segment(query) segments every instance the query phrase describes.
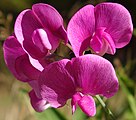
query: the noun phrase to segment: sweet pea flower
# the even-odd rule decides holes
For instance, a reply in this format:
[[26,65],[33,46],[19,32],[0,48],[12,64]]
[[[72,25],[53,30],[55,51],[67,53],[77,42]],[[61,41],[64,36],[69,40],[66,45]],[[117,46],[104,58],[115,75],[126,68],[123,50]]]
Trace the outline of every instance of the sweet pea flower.
[[[42,108],[46,109],[51,105],[46,101],[44,100],[40,101],[41,97],[39,93],[38,95],[39,88],[38,83],[38,79],[43,69],[42,65],[36,60],[32,58],[24,51],[21,45],[16,38],[14,34],[10,36],[5,40],[3,47],[4,55],[4,57],[5,61],[9,69],[15,77],[19,80],[23,82],[27,82],[32,88],[31,94],[29,95],[33,94],[34,100],[38,99],[39,103],[38,106],[42,106]],[[40,111],[42,109],[36,109],[36,111]]]
[[[5,41],[3,46],[4,56],[5,61],[9,69],[15,77],[19,80],[23,82],[27,82],[32,88],[32,90],[29,94],[32,98],[31,102],[36,111],[42,111],[47,108],[51,105],[46,101],[41,99],[41,96],[38,91],[39,91],[38,79],[44,67],[54,61],[54,57],[52,53],[55,51],[58,46],[61,39],[65,40],[62,42],[67,43],[67,35],[65,30],[63,26],[63,20],[59,13],[51,6],[46,4],[38,3],[40,4],[35,4],[32,6],[32,10],[30,9],[25,10],[20,13],[16,20],[13,35],[9,36]],[[35,104],[36,101],[37,104]],[[39,107],[34,107],[37,106]]]
[[38,3],[39,4],[34,4],[32,7],[32,9],[27,9],[21,12],[17,18],[16,20],[14,29],[15,35],[18,41],[21,45],[24,50],[28,54],[33,58],[39,60],[44,59],[44,57],[55,51],[59,44],[61,39],[63,39],[65,44],[66,42],[67,44],[67,35],[65,30],[63,26],[63,20],[61,16],[57,11],[56,9],[49,5],[48,4]]
[[28,9],[21,12],[17,18],[15,24],[14,33],[5,40],[3,48],[5,61],[7,65],[10,70],[18,80],[25,82],[32,81],[30,80],[37,79],[40,73],[43,69],[43,66],[48,65],[48,64],[53,61],[47,60],[50,59],[50,53],[55,50],[58,46],[60,39],[64,39],[65,44],[67,41],[67,37],[66,32],[63,26],[63,20],[59,13],[52,7],[49,5],[40,3],[32,6],[32,10]]
[[81,108],[83,112],[87,114],[89,116],[94,116],[96,113],[96,109],[95,102],[92,96],[99,95],[109,98],[111,97],[117,92],[118,88],[118,80],[115,73],[114,69],[111,63],[107,60],[97,55],[90,54],[92,55],[86,55],[75,58],[71,60],[65,59],[55,62],[52,63],[45,67],[40,76],[38,82],[39,85],[39,89],[38,93],[41,97],[40,99],[36,97],[32,90],[30,93],[31,102],[34,109],[41,111],[45,109],[48,106],[44,106],[44,101],[48,101],[51,107],[57,108],[65,105],[67,100],[71,98],[72,99],[71,103],[72,107],[72,112],[74,113],[76,109],[77,105]]
[[83,54],[83,50],[84,51],[88,48],[90,48],[93,53],[103,56],[106,53],[111,54],[115,54],[116,50],[116,48],[121,48],[127,45],[130,41],[132,34],[133,29],[132,20],[130,14],[126,8],[121,5],[117,3],[112,3],[104,2],[106,3],[101,3],[95,6],[91,5],[87,5],[79,10],[71,19],[69,23],[67,28],[68,38],[72,46],[75,56],[79,56]]
[[43,69],[42,65],[40,63],[29,56],[28,55],[23,49],[21,45],[16,38],[14,34],[10,36],[5,40],[3,47],[4,55],[4,57],[5,61],[9,69],[17,79],[23,82],[27,82],[38,79],[38,78],[40,74]]

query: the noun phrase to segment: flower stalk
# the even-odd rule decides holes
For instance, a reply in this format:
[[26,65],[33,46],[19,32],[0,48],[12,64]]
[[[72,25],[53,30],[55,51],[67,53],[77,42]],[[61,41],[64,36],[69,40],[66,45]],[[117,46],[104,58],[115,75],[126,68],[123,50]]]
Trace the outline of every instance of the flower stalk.
[[111,111],[106,105],[99,95],[97,95],[95,96],[98,101],[101,105],[106,113],[107,114],[108,114],[111,120],[116,120],[116,119],[112,112]]

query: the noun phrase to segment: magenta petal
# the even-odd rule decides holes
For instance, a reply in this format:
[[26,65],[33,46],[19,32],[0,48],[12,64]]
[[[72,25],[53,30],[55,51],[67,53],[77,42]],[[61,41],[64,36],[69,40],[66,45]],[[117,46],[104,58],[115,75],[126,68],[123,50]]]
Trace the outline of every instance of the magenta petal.
[[46,48],[47,49],[50,50],[52,47],[48,39],[46,32],[42,29],[37,29],[33,32],[32,39],[35,45],[39,48],[40,48],[41,51],[44,52]]
[[32,65],[33,66],[40,71],[43,71],[44,68],[42,66],[39,62],[38,60],[34,59],[30,56],[29,57],[30,62]]
[[[110,35],[108,33],[104,32],[103,36],[105,41],[103,42],[106,42],[108,48],[105,52],[109,54],[113,54],[111,55],[115,54],[116,50],[116,47],[114,42]],[[103,47],[105,47],[104,44]]]
[[31,57],[35,59],[40,59],[46,56],[48,52],[47,48],[46,50],[45,48],[44,51],[41,51],[42,48],[38,48],[40,47],[36,45],[31,41],[24,40],[23,42],[23,46],[24,48]]
[[29,81],[28,83],[32,88],[38,98],[41,98],[41,95],[39,89],[40,91],[39,86],[39,84],[37,79],[35,80]]
[[25,82],[27,80],[22,76],[20,76],[17,72],[15,67],[16,59],[21,56],[25,55],[25,53],[22,48],[18,41],[17,40],[14,36],[14,35],[10,36],[5,40],[3,47],[4,55],[4,57],[5,61],[8,67],[13,74],[17,79]]
[[97,29],[96,30],[96,31],[93,37],[92,36],[92,40],[90,42],[90,46],[95,53],[101,55],[101,56],[105,54],[105,53],[114,54],[116,50],[116,48],[113,40],[109,34],[105,32],[106,27],[105,29],[105,27],[101,27]]
[[33,107],[37,112],[41,112],[50,107],[50,103],[49,105],[46,100],[42,99],[37,97],[34,91],[35,90],[33,90],[29,92],[29,95],[31,103]]
[[90,41],[93,34],[95,30],[95,21],[94,10],[94,6],[90,5],[88,5],[84,7],[77,12],[71,19],[68,25],[67,31],[69,40],[72,46],[74,52],[76,56],[78,56],[82,55],[83,51],[88,47],[89,47],[89,45],[88,41]]
[[72,114],[75,112],[78,101],[82,98],[81,93],[77,92],[79,93],[76,93],[74,96],[73,94],[71,104],[72,106]]
[[99,56],[90,54],[92,55],[87,55],[81,56],[77,58],[73,58],[71,61],[71,67],[67,67],[67,68],[70,73],[74,78],[76,87],[78,88],[77,91],[82,91],[84,95],[85,94],[88,94],[95,95],[99,94],[106,97],[110,97],[112,96],[117,92],[118,88],[118,80],[116,76],[115,71],[111,63],[107,60]]
[[50,45],[51,43],[52,50],[56,50],[56,49],[59,45],[60,41],[59,38],[53,35],[54,31],[53,34],[51,31],[47,30],[46,31],[48,38]]
[[42,26],[35,15],[34,15],[33,11],[28,9],[29,10],[25,10],[20,13],[16,20],[14,30],[15,30],[15,34],[18,40],[22,45],[24,40],[31,41],[32,41],[32,38],[31,37],[34,31],[35,30],[39,28],[42,28]]
[[14,31],[15,29],[15,34],[17,38],[17,39],[23,47],[32,57],[36,59],[44,57],[47,53],[47,50],[43,52],[33,43],[32,38],[33,32],[37,29],[42,27],[41,23],[39,22],[37,18],[34,14],[32,10],[25,10],[21,12],[17,18],[15,24]]
[[104,37],[103,39],[104,28],[101,28],[97,29],[90,42],[90,46],[93,51],[97,53],[101,53],[99,52],[101,51],[103,46],[103,43],[104,39],[103,41]]
[[53,34],[59,38],[63,39],[67,41],[67,35],[65,30],[63,26],[63,20],[61,16],[57,11],[56,9],[49,5],[41,3],[39,3],[34,5],[33,4],[32,9],[35,14],[39,19],[39,20],[43,26],[43,27],[48,29],[49,30],[53,32]]
[[96,109],[95,102],[93,98],[94,97],[88,96],[86,96],[86,95],[82,97],[78,102],[79,107],[81,108],[83,112],[87,114],[87,115],[92,117],[93,116],[96,114]]
[[71,77],[65,68],[65,67],[69,60],[65,59],[63,59],[63,60],[49,64],[47,67],[45,67],[42,73],[39,81],[40,87],[41,90],[40,90],[42,98],[48,101],[51,105],[51,106],[56,108],[64,105],[69,98],[71,98],[75,91],[74,83],[73,82],[73,78],[71,78]]
[[24,82],[26,82],[30,81],[34,79],[37,79],[40,73],[40,71],[36,69],[36,68],[32,66],[30,62],[27,54],[26,54],[17,40],[14,36],[15,35],[11,36],[4,42],[3,51],[4,49],[4,55],[5,61],[7,65],[10,70],[18,80],[20,80]]
[[25,77],[23,78],[26,79],[34,80],[38,79],[39,76],[41,72],[31,65],[30,60],[29,62],[29,58],[27,54],[26,54],[24,55],[23,55],[17,58],[15,62],[15,68],[19,76]]
[[68,41],[67,33],[64,27],[63,26],[59,27],[59,28],[56,32],[56,36],[64,41],[65,44],[69,42]]
[[125,46],[125,45],[129,43],[130,40],[132,35],[133,27],[131,17],[127,9],[121,5],[116,3],[100,3],[102,4],[98,4],[95,8],[96,27],[96,29],[102,27],[106,27],[105,33],[106,31],[112,38],[116,47],[116,48],[120,48]]

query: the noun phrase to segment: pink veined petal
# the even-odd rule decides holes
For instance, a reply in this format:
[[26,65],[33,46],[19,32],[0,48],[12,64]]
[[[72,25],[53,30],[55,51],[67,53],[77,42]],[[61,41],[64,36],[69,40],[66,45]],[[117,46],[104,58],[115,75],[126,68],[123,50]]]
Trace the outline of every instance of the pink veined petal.
[[48,39],[51,45],[52,49],[52,50],[56,50],[56,49],[59,45],[60,41],[59,38],[52,34],[55,32],[51,33],[53,32],[46,29],[46,34],[47,32]]
[[48,52],[48,50],[46,49],[44,49],[44,52],[40,50],[42,49],[37,46],[31,41],[24,40],[23,43],[23,47],[32,58],[36,59],[40,59],[46,56]]
[[105,32],[106,27],[105,29],[105,27],[101,27],[97,29],[96,30],[96,31],[93,37],[92,36],[92,40],[90,42],[90,46],[95,53],[102,56],[103,55],[106,53],[113,54],[115,54],[116,48],[113,40],[109,34]]
[[4,51],[4,58],[7,65],[10,70],[17,79],[21,81],[26,82],[30,81],[34,79],[37,79],[39,77],[40,71],[38,70],[33,66],[32,65],[29,60],[28,55],[25,53],[20,44],[17,40],[14,35],[13,35],[8,38],[7,39],[4,43],[3,49]]
[[65,68],[66,65],[69,60],[65,59],[63,59],[63,60],[49,64],[47,67],[45,67],[41,75],[39,80],[40,90],[42,98],[48,101],[51,105],[51,106],[55,108],[63,106],[69,98],[71,98],[75,91],[75,89],[74,85],[73,80]]
[[73,16],[68,24],[67,30],[68,36],[68,38],[71,44],[75,55],[78,56],[82,55],[83,51],[88,47],[89,47],[89,41],[90,41],[93,34],[95,30],[95,21],[94,10],[94,6],[90,5],[88,5],[86,6],[81,9]]
[[63,20],[61,16],[57,11],[56,9],[49,5],[47,4],[39,3],[34,5],[33,4],[32,9],[34,13],[37,17],[43,26],[45,28],[46,28],[54,34],[54,36],[56,36],[61,39],[66,40],[63,42],[67,42],[67,35],[65,30],[63,26]]
[[108,48],[105,52],[109,54],[113,54],[111,55],[115,54],[116,50],[116,47],[114,42],[110,35],[108,33],[104,32],[103,36],[104,40],[105,43],[106,41],[106,43],[108,47]]
[[95,115],[96,113],[96,109],[95,102],[93,98],[93,97],[85,95],[85,96],[82,97],[78,102],[79,107],[81,108],[83,112],[89,116],[91,116],[91,117]]
[[38,112],[41,112],[50,107],[50,104],[45,100],[41,98],[38,98],[35,93],[33,89],[32,91],[29,92],[29,95],[32,107]]
[[107,41],[102,39],[102,41],[100,40],[98,36],[96,36],[91,42],[90,44],[91,48],[91,52],[96,54],[102,56],[107,52],[109,46]]
[[41,72],[38,70],[33,66],[31,64],[29,60],[29,58],[27,54],[23,55],[19,57],[15,60],[15,66],[16,72],[17,72],[19,76],[23,77],[23,79],[26,79],[26,82],[33,80],[34,80],[38,79]]
[[77,93],[73,95],[71,103],[72,105],[72,113],[74,113],[76,109],[76,106],[79,105],[79,106],[82,110],[83,112],[89,116],[94,116],[96,113],[95,101],[94,100],[91,96],[83,95],[82,93],[78,92]]
[[44,57],[47,53],[47,50],[43,52],[33,43],[32,39],[32,35],[34,31],[35,30],[39,28],[42,28],[42,26],[40,22],[39,22],[37,18],[34,14],[33,11],[28,9],[29,10],[25,10],[20,13],[16,20],[14,30],[15,30],[15,34],[17,38],[17,39],[23,47],[28,53],[30,55],[34,58],[36,59]]
[[44,69],[38,60],[34,59],[30,56],[29,57],[30,62],[32,65],[33,66],[40,71],[44,71],[42,70]]
[[35,80],[29,81],[28,83],[32,88],[35,93],[35,94],[37,97],[37,98],[41,99],[41,96],[39,86],[38,80],[37,79]]
[[66,66],[66,68],[69,72],[74,78],[75,84],[78,92],[82,91],[84,95],[85,94],[88,94],[95,95],[99,94],[108,98],[112,96],[117,92],[118,88],[118,80],[116,76],[115,71],[111,63],[107,60],[99,56],[91,54],[92,55],[87,55],[81,56],[77,58],[73,58],[71,61],[71,66],[72,67]]
[[101,50],[103,43],[104,42],[100,40],[98,36],[96,36],[91,40],[90,45],[91,49],[97,53],[99,53]]
[[82,97],[80,93],[79,92],[75,94],[72,96],[71,104],[72,106],[72,114],[76,111],[76,107],[78,102]]
[[35,45],[39,48],[41,48],[39,49],[43,52],[46,50],[44,49],[48,49],[45,51],[50,50],[51,50],[52,47],[48,39],[48,37],[46,33],[43,29],[37,29],[33,32],[32,39]]
[[97,5],[96,4],[95,11],[96,28],[96,29],[101,27],[105,27],[106,28],[105,32],[106,32],[110,35],[113,40],[114,44],[115,44],[116,48],[120,48],[123,47],[128,44],[131,38],[133,30],[132,20],[130,14],[126,8],[119,4],[115,3],[101,3]]
[[104,28],[100,28],[96,30],[94,36],[93,34],[92,38],[90,42],[90,46],[94,52],[99,53],[101,51],[103,44],[103,36],[102,35],[104,30],[102,29]]
[[[66,40],[63,42],[67,43],[67,35],[65,30],[63,26],[63,20],[62,18],[56,10],[52,7],[48,5],[40,3],[40,4],[34,4],[32,10],[28,9],[21,12],[17,18],[15,24],[15,34],[18,40],[21,44],[22,45],[24,50],[32,57],[35,59],[40,59],[47,55],[48,51],[42,47],[45,47],[50,50],[50,48],[53,52],[58,46],[61,38],[62,39]],[[48,46],[47,43],[47,39],[45,40],[46,39],[42,39],[46,37],[47,38],[48,38]],[[38,29],[43,29],[42,31]],[[43,46],[40,44],[43,43]],[[43,14],[42,16],[40,15]],[[46,33],[47,35],[44,34]],[[46,14],[45,12],[46,10]],[[44,31],[46,32],[43,32]]]
[[56,32],[56,36],[64,41],[65,44],[68,43],[68,39],[66,30],[65,30],[64,26],[63,26],[59,27],[59,28]]
[[24,79],[24,77],[19,75],[16,70],[15,66],[16,60],[17,58],[26,54],[23,50],[21,46],[17,40],[14,35],[12,35],[8,37],[5,41],[3,46],[4,56],[5,61],[9,69],[17,79],[23,81],[23,82],[27,81],[25,77]]
[[34,31],[35,30],[39,28],[42,28],[42,26],[34,14],[32,10],[29,9],[22,11],[17,18],[15,24],[14,28],[15,34],[18,40],[22,45],[24,40],[31,41],[32,38],[31,37]]

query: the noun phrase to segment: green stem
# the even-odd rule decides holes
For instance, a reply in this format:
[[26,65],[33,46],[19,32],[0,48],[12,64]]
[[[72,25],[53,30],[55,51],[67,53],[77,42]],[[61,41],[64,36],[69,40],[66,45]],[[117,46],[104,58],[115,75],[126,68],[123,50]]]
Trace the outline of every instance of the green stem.
[[71,45],[68,43],[65,45],[71,50],[73,50]]
[[105,111],[109,116],[111,119],[112,120],[116,120],[115,116],[113,114],[110,110],[109,107],[108,109],[106,105],[99,95],[94,96],[96,97],[96,98],[102,106]]

